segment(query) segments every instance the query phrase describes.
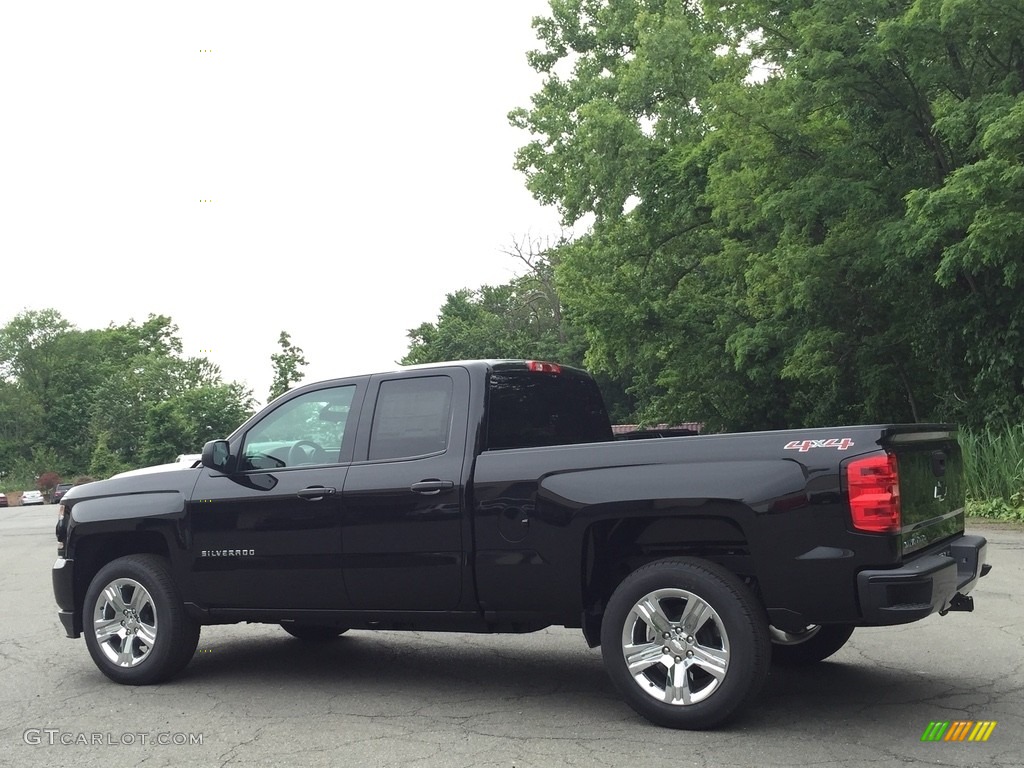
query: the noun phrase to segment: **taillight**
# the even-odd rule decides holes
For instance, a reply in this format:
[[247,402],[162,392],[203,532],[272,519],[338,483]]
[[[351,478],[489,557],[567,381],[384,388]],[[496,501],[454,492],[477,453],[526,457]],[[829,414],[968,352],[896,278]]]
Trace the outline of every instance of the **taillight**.
[[868,532],[887,533],[898,532],[901,528],[901,514],[899,490],[898,463],[895,454],[878,454],[853,460],[846,465],[846,478],[853,525],[855,529]]
[[67,510],[64,504],[58,505],[58,518],[55,530],[55,534],[58,541],[58,554],[63,554],[64,544],[66,539],[67,521]]
[[552,373],[559,374],[561,373],[561,366],[555,363],[536,361],[526,361],[526,365],[529,371],[534,372]]

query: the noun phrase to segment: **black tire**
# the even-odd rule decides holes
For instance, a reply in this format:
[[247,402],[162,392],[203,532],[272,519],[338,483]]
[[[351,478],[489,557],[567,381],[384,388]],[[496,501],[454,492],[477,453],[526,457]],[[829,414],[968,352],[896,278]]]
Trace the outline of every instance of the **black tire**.
[[772,662],[780,666],[801,666],[816,663],[829,657],[843,647],[853,634],[854,626],[847,624],[811,625],[802,633],[786,633],[771,627],[770,633],[772,644]]
[[165,559],[155,555],[144,554],[123,557],[106,564],[94,577],[86,593],[83,608],[83,628],[88,649],[99,670],[114,682],[130,685],[146,685],[161,682],[180,672],[193,657],[199,638],[201,626],[186,614],[179,592],[171,576]]
[[312,642],[324,642],[332,640],[336,638],[347,631],[348,628],[325,625],[311,625],[303,624],[281,623],[282,628],[291,635],[301,640]]
[[[713,728],[725,722],[759,693],[769,670],[771,649],[765,612],[748,588],[731,572],[715,564],[698,559],[680,558],[653,562],[638,569],[625,578],[610,598],[602,622],[602,654],[608,674],[629,705],[642,716],[661,726],[692,730]],[[626,660],[626,645],[634,645],[635,669],[631,672]]]

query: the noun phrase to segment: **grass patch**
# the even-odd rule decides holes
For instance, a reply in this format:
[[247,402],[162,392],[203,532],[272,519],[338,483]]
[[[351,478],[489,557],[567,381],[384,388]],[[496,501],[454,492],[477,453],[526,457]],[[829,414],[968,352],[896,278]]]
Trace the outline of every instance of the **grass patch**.
[[1024,521],[1024,424],[999,429],[989,428],[982,430],[961,430],[958,437],[962,452],[965,487],[967,500],[966,513],[970,516],[1019,522]]

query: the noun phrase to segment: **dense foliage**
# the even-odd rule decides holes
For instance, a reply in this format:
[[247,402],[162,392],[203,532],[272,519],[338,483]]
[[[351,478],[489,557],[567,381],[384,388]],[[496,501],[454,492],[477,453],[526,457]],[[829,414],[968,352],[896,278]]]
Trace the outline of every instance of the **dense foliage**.
[[184,357],[177,328],[167,316],[151,316],[143,323],[129,323],[100,330],[78,330],[54,310],[22,312],[0,330],[0,485],[13,491],[33,487],[36,477],[51,471],[66,477],[85,472],[103,478],[123,469],[173,460],[176,454],[197,452],[208,439],[229,433],[251,413],[252,395],[239,383],[222,381],[219,369],[204,357]]
[[[528,60],[546,79],[529,107],[515,110],[509,118],[534,136],[516,158],[536,199],[558,207],[566,225],[590,224],[587,234],[550,252],[563,317],[582,336],[588,367],[628,383],[642,416],[653,421],[698,420],[713,428],[787,427],[838,422],[951,420],[973,425],[1021,421],[1024,408],[1024,12],[1019,0],[837,0],[833,2],[762,0],[726,5],[678,0],[551,0],[551,14],[535,22],[541,46]],[[455,293],[450,303],[486,305],[489,297]],[[423,344],[440,343],[428,326],[416,339]]]
[[1024,522],[1024,424],[1018,424],[1007,429],[961,430],[959,440],[963,453],[964,471],[968,501],[968,513],[980,516],[1014,520]]
[[526,268],[524,274],[504,285],[482,287],[476,290],[462,289],[448,295],[436,323],[426,322],[409,331],[410,349],[401,362],[406,365],[450,360],[524,357],[557,360],[570,364],[575,361],[581,362],[585,350],[582,332],[563,321],[560,298],[554,284],[554,267],[545,254],[553,250],[552,244],[516,243],[506,254],[517,258]]

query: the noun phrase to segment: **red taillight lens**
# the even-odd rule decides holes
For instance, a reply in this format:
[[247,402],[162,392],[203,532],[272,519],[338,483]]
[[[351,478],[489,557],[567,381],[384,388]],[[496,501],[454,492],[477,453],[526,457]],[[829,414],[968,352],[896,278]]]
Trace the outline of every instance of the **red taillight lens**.
[[534,372],[553,373],[557,374],[561,373],[561,366],[555,363],[536,361],[526,361],[526,365],[529,371]]
[[853,526],[858,530],[870,532],[885,533],[898,532],[901,528],[901,514],[897,457],[890,453],[853,460],[846,465],[846,478]]

